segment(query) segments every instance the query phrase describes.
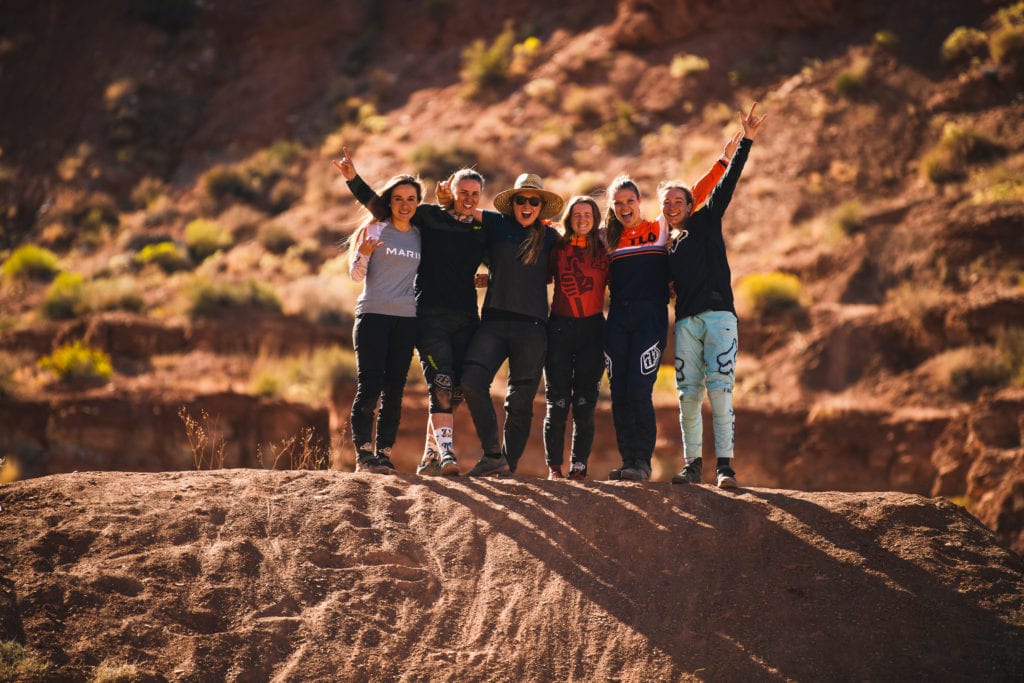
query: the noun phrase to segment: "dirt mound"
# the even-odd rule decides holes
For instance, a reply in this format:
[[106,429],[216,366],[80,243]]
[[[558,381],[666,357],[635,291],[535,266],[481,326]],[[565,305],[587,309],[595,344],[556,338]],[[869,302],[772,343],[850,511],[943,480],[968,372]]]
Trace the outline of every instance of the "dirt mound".
[[971,517],[949,503],[896,493],[808,493],[750,488],[731,495],[707,486],[525,480],[454,480],[338,473],[225,470],[216,472],[141,474],[81,473],[28,480],[0,488],[3,522],[0,534],[0,625],[5,639],[22,639],[71,678],[85,680],[102,661],[130,662],[140,680],[695,680],[946,679],[1020,680],[1024,672],[1024,563]]

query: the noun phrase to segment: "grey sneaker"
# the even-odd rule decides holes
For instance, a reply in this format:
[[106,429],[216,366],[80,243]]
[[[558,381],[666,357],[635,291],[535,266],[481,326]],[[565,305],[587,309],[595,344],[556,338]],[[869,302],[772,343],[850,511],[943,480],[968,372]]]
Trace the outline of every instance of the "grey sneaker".
[[671,480],[673,484],[700,484],[702,480],[702,460],[698,459],[685,465],[683,469],[677,474],[673,476]]
[[459,476],[460,472],[457,459],[454,454],[450,452],[446,452],[440,460],[439,469],[440,474],[444,476]]
[[621,480],[641,482],[649,480],[651,475],[651,468],[645,463],[636,463],[630,466],[622,468],[619,474]]
[[717,467],[717,484],[719,488],[728,489],[733,489],[738,487],[737,481],[735,477],[735,473],[731,467],[725,466]]
[[439,454],[431,448],[424,455],[417,468],[416,473],[423,476],[439,476],[442,472],[442,468],[439,459]]
[[503,455],[490,456],[485,454],[471,470],[467,474],[467,476],[484,476],[504,474],[510,473],[508,462]]

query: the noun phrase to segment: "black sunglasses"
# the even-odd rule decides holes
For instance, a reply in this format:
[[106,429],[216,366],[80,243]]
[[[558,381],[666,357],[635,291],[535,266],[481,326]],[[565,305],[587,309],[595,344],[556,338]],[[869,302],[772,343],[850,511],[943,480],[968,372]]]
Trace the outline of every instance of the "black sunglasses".
[[522,206],[528,203],[533,207],[539,207],[543,202],[542,198],[536,197],[527,197],[520,195],[516,195],[513,199],[514,203],[518,206]]

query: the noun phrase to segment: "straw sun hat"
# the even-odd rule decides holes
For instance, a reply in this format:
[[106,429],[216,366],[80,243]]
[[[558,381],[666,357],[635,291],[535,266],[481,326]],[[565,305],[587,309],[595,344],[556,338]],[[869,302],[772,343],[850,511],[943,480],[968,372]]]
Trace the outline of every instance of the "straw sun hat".
[[543,183],[539,175],[524,173],[517,178],[513,187],[497,194],[493,201],[494,207],[501,213],[508,215],[513,215],[512,200],[515,195],[524,191],[533,191],[539,194],[543,200],[543,205],[540,212],[539,218],[544,221],[560,214],[564,205],[564,200],[557,193],[543,189]]

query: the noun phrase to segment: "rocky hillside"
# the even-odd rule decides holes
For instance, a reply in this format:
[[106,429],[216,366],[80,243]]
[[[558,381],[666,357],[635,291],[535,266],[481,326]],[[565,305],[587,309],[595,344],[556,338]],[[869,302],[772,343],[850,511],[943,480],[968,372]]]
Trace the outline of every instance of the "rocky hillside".
[[[811,0],[794,4],[665,0],[600,3],[499,0],[491,3],[273,2],[159,0],[71,3],[12,0],[0,6],[0,248],[5,249],[0,321],[0,447],[10,472],[31,476],[77,469],[164,469],[194,467],[196,451],[177,414],[208,415],[226,465],[294,463],[300,424],[337,468],[352,466],[343,432],[352,364],[343,358],[355,290],[341,273],[339,242],[358,221],[358,211],[328,161],[346,143],[371,183],[411,168],[430,180],[464,163],[481,168],[491,197],[523,170],[535,171],[562,194],[599,191],[615,173],[630,172],[647,193],[645,212],[655,215],[654,184],[663,177],[695,178],[717,155],[741,108],[758,99],[769,114],[728,217],[727,231],[742,320],[737,399],[745,484],[809,489],[896,490],[956,498],[1016,549],[1024,549],[1024,394],[1024,288],[1024,152],[1020,3]],[[96,382],[55,382],[35,361],[76,339],[111,356],[113,375]],[[662,476],[677,465],[678,437],[670,388],[658,393],[663,419],[658,454]],[[402,467],[415,461],[422,422],[421,389],[412,387]],[[58,264],[38,271],[18,266],[24,245],[47,248]],[[608,432],[598,438],[597,473],[614,463],[613,440]],[[476,457],[471,429],[460,425],[458,446],[466,465]],[[795,276],[799,290],[771,297],[782,276]],[[539,469],[539,435],[527,457]]]

